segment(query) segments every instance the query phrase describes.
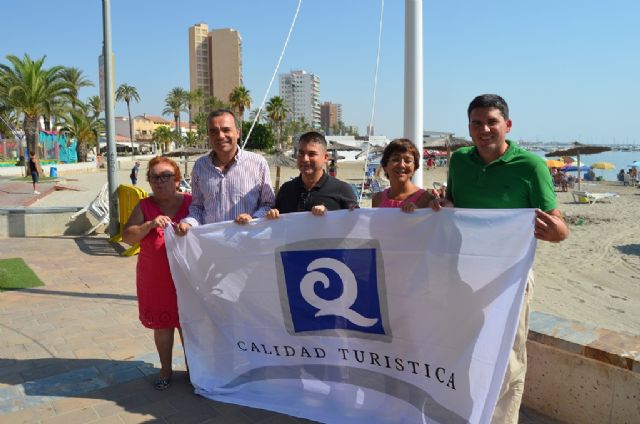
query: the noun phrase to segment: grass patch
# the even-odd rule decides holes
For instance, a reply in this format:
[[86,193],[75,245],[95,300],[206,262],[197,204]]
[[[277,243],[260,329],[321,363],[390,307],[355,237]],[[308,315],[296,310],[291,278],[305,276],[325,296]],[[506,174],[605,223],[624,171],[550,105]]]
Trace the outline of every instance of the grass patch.
[[29,267],[22,258],[11,258],[7,259],[0,259],[0,291],[13,290],[34,287],[43,286],[44,284],[38,277]]

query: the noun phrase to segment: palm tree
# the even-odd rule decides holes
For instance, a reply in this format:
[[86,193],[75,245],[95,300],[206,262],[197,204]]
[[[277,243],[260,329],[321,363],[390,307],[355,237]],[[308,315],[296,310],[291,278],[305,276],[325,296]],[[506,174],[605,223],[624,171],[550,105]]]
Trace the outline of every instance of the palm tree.
[[80,69],[73,67],[64,67],[62,71],[62,78],[69,83],[69,96],[72,104],[77,104],[79,101],[78,95],[81,88],[94,86],[93,82],[92,82],[84,77],[83,73]]
[[180,128],[180,115],[185,109],[187,102],[187,91],[179,87],[174,87],[165,98],[165,107],[163,111],[163,115],[169,115],[173,114],[175,123],[175,128],[176,134],[175,138],[178,143],[182,140]]
[[183,138],[183,141],[186,146],[193,147],[197,146],[198,141],[198,137],[196,133],[191,132],[187,132]]
[[271,97],[266,106],[267,113],[269,118],[273,124],[275,124],[278,130],[278,143],[280,148],[282,148],[282,127],[287,115],[288,109],[285,102],[283,98],[279,96]]
[[66,110],[70,101],[70,97],[66,98],[68,96],[61,96],[55,98],[48,102],[46,102],[45,109],[43,116],[44,130],[49,131],[55,127],[57,122],[59,121]]
[[7,59],[12,66],[0,64],[0,96],[3,100],[4,104],[23,114],[23,128],[27,142],[28,150],[37,154],[37,141],[36,137],[39,117],[44,114],[57,99],[68,95],[70,87],[68,82],[62,78],[63,67],[57,66],[47,69],[43,67],[45,56],[34,61],[26,53],[22,59],[8,54]]
[[18,121],[18,117],[14,110],[7,106],[2,104],[2,96],[0,93],[0,135],[3,138],[12,138],[16,136],[14,132],[15,128],[19,126]]
[[238,116],[240,121],[241,126],[244,118],[244,110],[251,107],[251,102],[250,91],[243,86],[236,86],[232,91],[229,96],[229,101],[232,107],[238,112]]
[[207,124],[206,120],[207,118],[207,114],[203,112],[199,112],[193,119],[193,122],[196,126],[197,139],[202,142],[204,149],[207,145],[206,139],[207,133]]
[[[252,109],[249,116],[249,121],[254,121],[255,119],[258,124],[259,123],[263,123],[264,121],[264,111],[262,111],[259,109]],[[256,120],[256,115],[259,118]],[[260,115],[257,114],[260,112]]]
[[132,100],[138,102],[140,101],[140,97],[138,93],[136,88],[125,83],[122,83],[116,91],[116,101],[124,101],[127,105],[129,124],[131,146],[132,152],[132,156],[134,151],[133,124],[131,117],[130,107],[130,103]]
[[189,116],[189,130],[192,131],[191,124],[192,126],[193,109],[199,106],[204,98],[204,94],[202,90],[196,89],[197,90],[187,91],[185,97],[187,104]]
[[165,153],[168,149],[168,145],[171,140],[173,134],[170,128],[163,125],[157,127],[154,131],[152,136],[154,141],[162,145],[163,147],[162,149]]
[[102,110],[101,100],[99,96],[92,96],[88,98],[86,103],[90,111],[95,119],[98,119],[100,114]]
[[230,108],[230,105],[217,98],[216,96],[210,96],[204,99],[205,106],[209,111],[222,109],[226,109]]
[[284,126],[284,133],[289,136],[291,136],[309,131],[313,129],[311,125],[310,125],[303,116],[300,119],[288,121]]
[[89,146],[93,146],[97,140],[99,131],[103,128],[103,123],[92,114],[89,106],[79,102],[75,107],[71,107],[67,109],[66,114],[62,116],[62,131],[67,133],[69,138],[76,138],[77,141],[76,150],[79,162],[87,162],[87,150]]

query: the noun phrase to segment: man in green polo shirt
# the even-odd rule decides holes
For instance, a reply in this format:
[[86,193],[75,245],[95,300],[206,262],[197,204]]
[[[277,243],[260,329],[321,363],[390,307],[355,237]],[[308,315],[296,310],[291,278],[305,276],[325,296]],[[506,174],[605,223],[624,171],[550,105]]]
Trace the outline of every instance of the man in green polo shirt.
[[[551,176],[543,159],[521,148],[506,138],[512,126],[506,101],[498,95],[486,94],[474,98],[468,108],[469,130],[474,146],[459,149],[450,158],[446,199],[433,199],[431,206],[435,211],[444,206],[453,206],[463,208],[537,208],[534,235],[537,239],[553,242],[560,242],[568,236],[569,231],[558,208]],[[517,332],[506,373],[491,423],[517,423],[524,386],[526,367],[526,343],[528,328],[529,303],[533,284],[533,274],[530,272]]]

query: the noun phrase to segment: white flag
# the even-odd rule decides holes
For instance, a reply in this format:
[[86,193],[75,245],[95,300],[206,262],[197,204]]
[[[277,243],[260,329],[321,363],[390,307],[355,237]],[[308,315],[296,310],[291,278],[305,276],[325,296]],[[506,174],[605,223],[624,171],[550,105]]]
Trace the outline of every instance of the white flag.
[[397,209],[362,209],[354,211],[335,211],[319,218],[308,213],[286,214],[275,220],[260,219],[244,226],[229,222],[195,227],[181,239],[167,230],[167,250],[176,287],[191,379],[198,394],[216,400],[261,408],[324,422],[355,423],[486,423],[491,419],[516,331],[528,273],[533,263],[536,242],[533,236],[534,210],[445,209],[437,213],[424,209],[408,215]]

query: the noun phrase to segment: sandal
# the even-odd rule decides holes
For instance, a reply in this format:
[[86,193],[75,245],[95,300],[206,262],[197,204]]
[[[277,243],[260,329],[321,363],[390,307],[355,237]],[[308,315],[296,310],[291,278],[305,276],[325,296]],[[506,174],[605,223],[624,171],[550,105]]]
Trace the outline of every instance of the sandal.
[[169,386],[170,381],[170,377],[165,377],[167,378],[162,377],[158,377],[155,381],[154,384],[154,388],[157,390],[162,391],[168,388]]

